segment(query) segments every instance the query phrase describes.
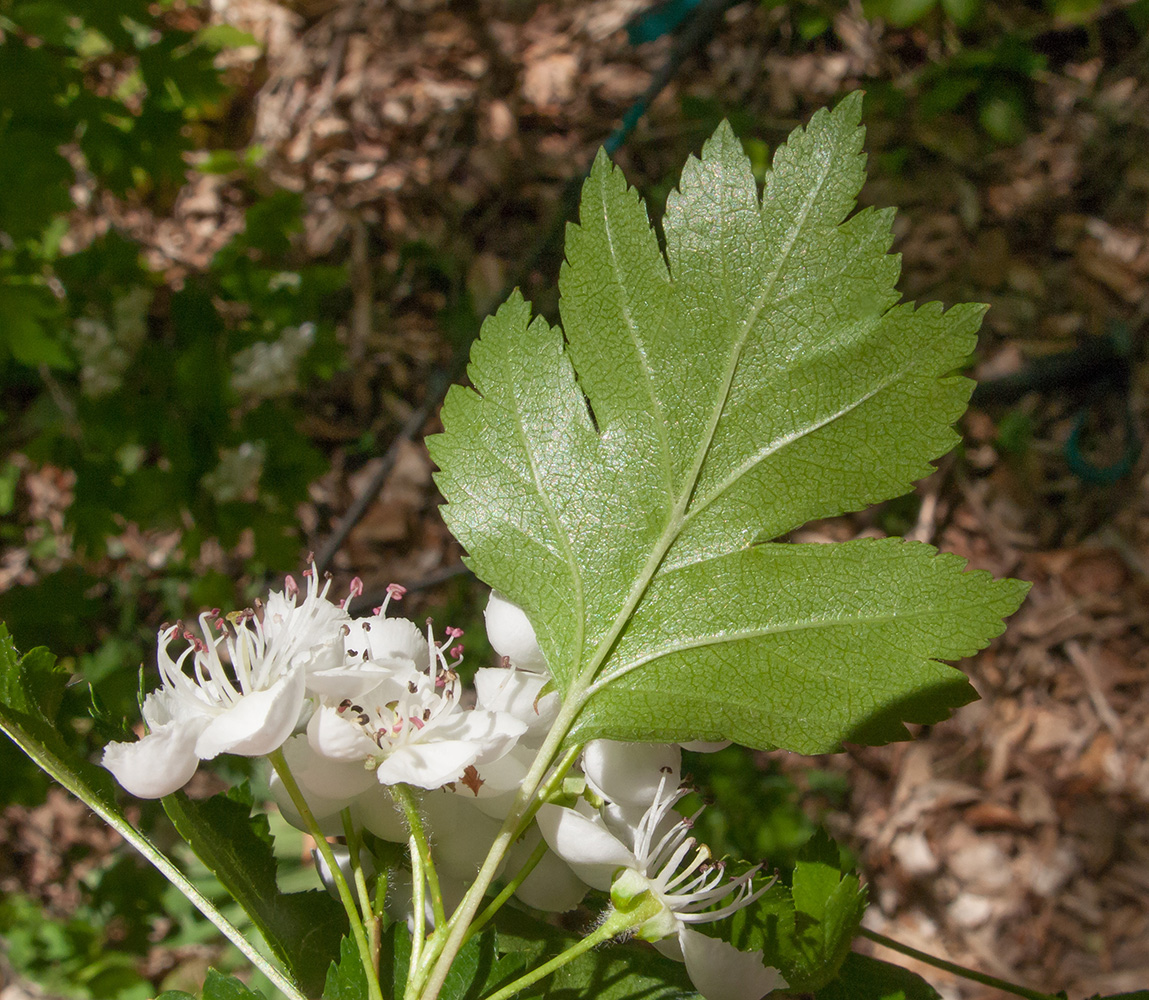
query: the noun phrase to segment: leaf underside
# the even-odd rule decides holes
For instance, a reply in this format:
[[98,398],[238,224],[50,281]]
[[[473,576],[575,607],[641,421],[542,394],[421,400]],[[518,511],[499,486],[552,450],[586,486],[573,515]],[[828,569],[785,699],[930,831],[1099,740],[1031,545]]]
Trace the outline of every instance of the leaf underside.
[[852,210],[864,177],[859,94],[796,131],[778,151],[761,197],[738,139],[725,123],[686,166],[664,217],[665,257],[637,194],[601,153],[584,188],[579,225],[570,225],[560,286],[563,330],[535,317],[517,292],[486,324],[472,351],[471,388],[453,387],[443,409],[444,433],[430,440],[448,520],[478,577],[526,608],[560,690],[588,699],[573,736],[641,740],[733,739],[750,746],[829,752],[846,740],[873,743],[904,737],[904,721],[932,722],[975,696],[961,672],[936,661],[970,655],[997,634],[1024,594],[1025,585],[962,571],[964,562],[914,542],[872,541],[823,546],[764,544],[807,522],[900,495],[958,440],[951,426],[966,406],[972,383],[954,372],[973,349],[983,307],[897,304],[898,257],[890,254],[892,211]]

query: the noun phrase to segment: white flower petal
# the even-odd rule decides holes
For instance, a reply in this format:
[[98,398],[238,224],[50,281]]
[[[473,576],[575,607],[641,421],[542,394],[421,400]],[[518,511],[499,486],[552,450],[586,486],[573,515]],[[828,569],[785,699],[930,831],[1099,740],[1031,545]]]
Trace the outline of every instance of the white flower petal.
[[538,674],[515,668],[494,667],[477,669],[474,679],[477,705],[483,709],[508,713],[525,724],[528,730],[549,729],[560,707],[560,699],[557,692],[550,692],[540,698],[540,692],[550,678],[546,675]]
[[350,762],[362,762],[378,752],[378,748],[360,724],[346,712],[340,713],[336,707],[322,705],[312,716],[307,727],[307,738],[316,753],[332,760]]
[[344,698],[356,699],[372,691],[394,676],[394,671],[387,666],[371,662],[356,662],[310,673],[306,680],[307,689],[320,697],[338,702]]
[[479,744],[470,741],[456,740],[442,740],[428,743],[413,743],[395,748],[375,771],[379,782],[386,785],[404,783],[428,790],[436,789],[449,782],[460,780],[466,767],[475,763],[481,749]]
[[353,762],[334,760],[317,752],[311,745],[307,736],[301,734],[291,737],[284,745],[283,750],[292,773],[305,795],[316,795],[332,801],[341,800],[344,806],[357,796],[378,785],[372,768],[365,767],[362,757]]
[[405,843],[409,835],[401,809],[386,788],[380,786],[373,772],[367,772],[374,786],[357,797],[351,807],[353,820],[381,839],[395,843]]
[[[579,879],[565,862],[549,850],[516,891],[515,895],[524,902],[539,910],[560,913],[571,910],[581,902],[590,887]],[[523,865],[540,840],[538,829],[531,829],[508,853],[507,872],[515,872]]]
[[619,867],[633,867],[637,864],[634,854],[620,841],[594,820],[584,816],[572,809],[545,803],[540,809],[536,817],[540,830],[552,851],[568,864],[579,878],[594,888],[609,890],[615,873]]
[[[452,878],[468,883],[472,881],[483,862],[499,830],[500,823],[480,813],[465,799],[443,790],[437,790],[422,796],[421,811],[428,828],[432,851],[438,870]],[[498,869],[502,872],[504,861]]]
[[456,783],[453,787],[454,793],[462,796],[484,814],[500,821],[506,817],[533,759],[533,752],[517,746],[496,761],[475,764],[478,782]]
[[591,788],[601,797],[617,804],[624,809],[640,806],[643,813],[654,799],[661,781],[673,788],[678,788],[681,768],[681,751],[678,745],[626,743],[608,740],[592,740],[586,746],[583,756],[583,771]]
[[764,966],[760,954],[740,951],[727,942],[684,927],[678,934],[688,973],[694,985],[706,1000],[759,1000],[775,989],[785,988],[787,984],[778,969]]
[[176,791],[188,782],[197,770],[199,759],[194,750],[199,733],[209,720],[205,717],[187,722],[170,722],[155,729],[148,735],[133,743],[115,742],[106,745],[101,763],[111,772],[122,787],[136,797],[150,799],[160,798]]
[[409,661],[426,671],[429,660],[429,651],[426,633],[408,619],[375,616],[352,622],[344,643],[348,656],[368,652],[370,659],[379,661],[395,659]]
[[233,706],[213,719],[197,740],[196,753],[204,761],[225,752],[246,756],[263,756],[282,746],[297,725],[303,708],[305,675],[302,670],[294,670],[264,690],[257,690],[243,696]]
[[[320,777],[313,768],[321,766],[325,761],[311,749],[305,736],[297,735],[286,741],[282,748],[284,756],[309,808],[324,834],[331,836],[342,835],[343,828],[340,812],[357,801],[355,794],[350,793],[344,781],[332,782],[330,789],[317,790],[311,786]],[[278,775],[273,771],[269,778],[270,791],[285,820],[299,830],[310,832]],[[327,762],[327,767],[341,770],[344,776],[349,765]],[[373,774],[367,770],[366,776],[371,785],[375,785]]]
[[487,634],[491,645],[499,655],[509,658],[512,664],[519,669],[540,673],[549,673],[546,661],[537,640],[536,634],[525,613],[521,608],[496,591],[492,591],[484,614]]

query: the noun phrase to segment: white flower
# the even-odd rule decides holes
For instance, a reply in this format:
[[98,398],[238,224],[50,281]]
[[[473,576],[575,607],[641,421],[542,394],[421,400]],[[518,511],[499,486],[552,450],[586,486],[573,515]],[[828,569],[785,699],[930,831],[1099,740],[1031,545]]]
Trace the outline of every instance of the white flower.
[[[295,581],[288,577],[285,591],[271,593],[266,605],[221,617],[218,611],[200,616],[201,637],[177,623],[158,632],[158,664],[163,685],[146,697],[142,711],[150,732],[136,743],[112,743],[105,749],[103,763],[129,792],[145,798],[161,797],[182,787],[194,774],[200,760],[208,760],[224,752],[260,757],[281,747],[299,723],[304,710],[308,674],[335,667],[342,659],[346,610],[327,600],[328,582],[320,589],[313,569],[307,573],[307,591],[301,602]],[[173,660],[168,647],[180,636],[190,644]],[[221,644],[226,652],[226,664],[220,654]]]
[[663,782],[678,788],[681,770],[681,748],[675,744],[634,744],[601,739],[588,742],[582,756],[582,768],[589,789],[606,802],[602,809],[603,817],[612,829],[637,828]]
[[[399,650],[390,648],[382,661],[366,659],[355,668],[345,667],[351,677],[356,669],[373,680],[375,685],[361,694],[344,696],[337,704],[327,697],[308,723],[308,736],[316,752],[343,761],[372,761],[380,784],[406,783],[424,789],[435,789],[451,782],[478,781],[474,766],[496,760],[508,752],[527,726],[508,713],[477,708],[466,710],[459,704],[460,682],[448,660],[428,629],[427,640],[418,653],[425,668],[405,654],[415,651],[408,645]],[[377,618],[363,634],[365,658],[371,655],[374,636],[396,622]],[[448,630],[448,642],[462,634],[457,630]]]
[[692,982],[706,1000],[758,1000],[773,990],[786,985],[778,970],[764,966],[758,954],[742,952],[729,943],[703,935],[690,925],[722,919],[760,897],[772,883],[752,889],[757,867],[735,878],[726,879],[722,863],[713,863],[708,847],[698,844],[690,834],[692,822],[671,811],[686,790],[670,784],[663,774],[651,804],[636,827],[616,837],[600,819],[570,808],[546,805],[538,813],[537,822],[550,847],[571,866],[576,874],[596,888],[610,888],[613,903],[624,912],[646,893],[660,905],[656,913],[637,927],[638,936],[659,944],[659,950],[685,963]]
[[521,670],[549,675],[547,663],[537,640],[536,634],[525,613],[521,608],[496,591],[492,591],[484,613],[487,635],[493,649],[501,656],[509,660],[511,664]]

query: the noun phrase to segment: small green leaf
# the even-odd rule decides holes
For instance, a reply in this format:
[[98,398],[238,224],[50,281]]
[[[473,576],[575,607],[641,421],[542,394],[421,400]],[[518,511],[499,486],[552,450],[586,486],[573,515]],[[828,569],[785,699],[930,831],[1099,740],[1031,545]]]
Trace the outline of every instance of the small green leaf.
[[851,952],[846,958],[836,978],[815,993],[817,1000],[942,1000],[937,991],[919,976],[900,966]]
[[339,955],[340,941],[347,929],[347,918],[341,906],[321,889],[284,894],[279,892],[276,881],[277,863],[273,853],[266,815],[251,816],[251,800],[243,801],[243,794],[221,794],[205,800],[192,800],[180,791],[163,799],[163,805],[178,832],[252,919],[277,957],[284,963],[305,993],[312,996],[320,991],[334,956]]
[[582,710],[571,738],[676,741],[727,738],[754,747],[829,753],[844,741],[881,742],[905,737],[905,721],[937,721],[975,695],[961,673],[937,661],[970,655],[999,633],[1025,586],[963,571],[964,562],[924,546],[893,542],[817,546],[763,545],[807,521],[903,494],[957,439],[951,425],[965,409],[972,383],[954,374],[975,345],[982,307],[897,304],[898,258],[890,254],[892,212],[852,209],[864,178],[860,95],[851,95],[832,112],[822,111],[777,150],[760,197],[743,146],[725,123],[686,167],[663,220],[665,257],[638,196],[602,153],[585,185],[578,226],[570,226],[560,286],[563,331],[536,317],[517,292],[485,325],[472,351],[471,388],[453,387],[443,408],[444,433],[429,441],[449,526],[466,548],[475,574],[525,608],[570,711]]
[[194,37],[195,42],[213,51],[220,51],[225,49],[258,46],[259,42],[252,34],[227,23],[210,24],[199,30]]
[[52,368],[66,369],[72,367],[72,360],[49,331],[54,308],[48,292],[41,288],[0,286],[0,348],[6,349],[15,360],[31,368],[42,364]]
[[981,8],[981,0],[941,0],[942,7],[958,26],[965,26],[971,23]]
[[490,991],[486,987],[495,968],[497,958],[495,933],[493,929],[472,937],[460,951],[451,966],[439,995],[444,1000],[477,1000]]
[[699,925],[703,932],[729,941],[741,950],[762,952],[764,965],[780,968],[792,991],[812,993],[834,979],[845,960],[864,913],[866,894],[854,872],[841,870],[839,847],[821,830],[803,847],[788,887],[780,880],[752,905],[715,924]]
[[343,938],[340,944],[340,956],[337,962],[333,961],[328,970],[322,996],[324,1000],[367,1000],[369,993],[365,971],[354,940],[349,936]]
[[213,968],[208,970],[204,988],[202,1000],[265,1000],[262,993],[250,989],[234,976],[224,975]]
[[897,27],[907,27],[918,22],[937,5],[938,0],[875,0],[864,4],[864,10],[868,17],[881,17]]

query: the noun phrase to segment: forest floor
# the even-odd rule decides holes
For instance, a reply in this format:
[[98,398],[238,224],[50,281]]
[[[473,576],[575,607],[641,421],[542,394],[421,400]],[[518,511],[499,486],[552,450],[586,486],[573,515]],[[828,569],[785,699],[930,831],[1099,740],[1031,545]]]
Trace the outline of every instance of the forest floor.
[[[793,540],[835,540],[897,532],[967,557],[971,566],[1033,582],[1027,602],[988,651],[961,664],[983,698],[907,743],[814,759],[764,753],[799,783],[815,768],[848,774],[849,802],[820,816],[857,852],[872,897],[866,925],[912,946],[1040,989],[1087,996],[1149,987],[1149,457],[1137,450],[1149,427],[1149,376],[1144,347],[1149,301],[1149,45],[1114,33],[1104,15],[1089,28],[1034,26],[1029,46],[1045,60],[1027,76],[1024,131],[1012,145],[995,145],[966,112],[920,114],[931,66],[959,52],[948,32],[883,28],[851,7],[834,14],[824,35],[803,42],[790,8],[741,4],[730,8],[710,39],[688,56],[615,157],[658,212],[684,158],[726,113],[742,135],[772,150],[817,108],[865,86],[871,177],[862,202],[898,206],[895,249],[903,255],[902,291],[908,299],[990,303],[972,373],[988,386],[959,425],[964,442],[910,498],[794,531]],[[437,382],[457,369],[472,330],[451,328],[462,303],[482,317],[513,283],[553,318],[559,249],[547,236],[570,211],[566,193],[671,53],[669,37],[632,47],[623,28],[640,0],[485,0],[468,4],[429,0],[317,0],[290,10],[264,0],[216,0],[217,16],[257,35],[263,47],[230,54],[240,91],[233,114],[243,141],[262,145],[270,178],[307,197],[306,253],[349,262],[354,305],[342,332],[351,366],[317,394],[307,431],[333,458],[332,471],[314,486],[304,521],[317,551],[380,468],[349,447],[369,430],[385,443],[396,436]],[[333,558],[337,578],[362,577],[370,594],[393,580],[415,586],[426,603],[440,601],[462,553],[443,527],[421,432],[403,442],[385,484]],[[232,178],[193,172],[170,217],[106,205],[85,224],[122,226],[148,242],[152,262],[173,280],[204,264],[241,222],[242,205]],[[919,967],[949,1000],[1001,997],[998,992]],[[1060,382],[1038,363],[1083,345],[1093,353]],[[39,479],[47,508],[67,495],[66,473]],[[1024,10],[994,12],[1027,32]],[[36,824],[7,814],[13,837]],[[1014,392],[1009,375],[1034,380]]]

